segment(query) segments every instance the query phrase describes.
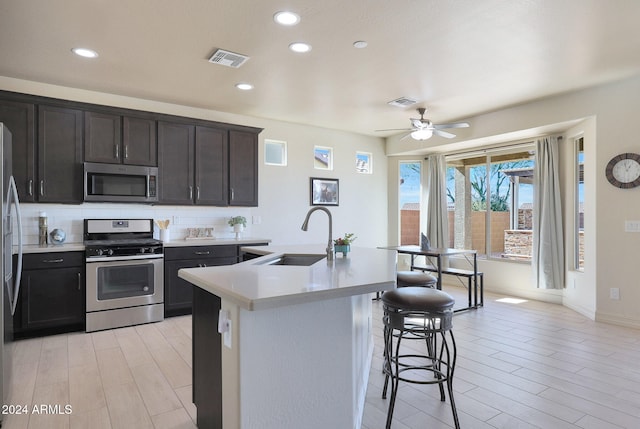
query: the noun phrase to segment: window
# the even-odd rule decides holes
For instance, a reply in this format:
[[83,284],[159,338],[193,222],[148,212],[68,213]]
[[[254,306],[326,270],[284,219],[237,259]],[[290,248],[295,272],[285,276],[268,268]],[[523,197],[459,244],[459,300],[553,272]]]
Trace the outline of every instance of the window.
[[399,164],[399,196],[400,218],[400,245],[415,245],[419,244],[420,236],[420,210],[421,206],[422,182],[421,176],[422,165],[420,161],[401,161]]
[[491,258],[530,261],[532,248],[533,177],[534,149],[532,145],[519,145],[508,149],[488,150],[480,156],[452,156],[447,158],[447,189],[449,208],[450,247],[473,249],[480,254]]
[[584,139],[581,137],[574,140],[575,160],[575,181],[575,199],[574,210],[575,214],[574,255],[574,268],[578,270],[584,270]]

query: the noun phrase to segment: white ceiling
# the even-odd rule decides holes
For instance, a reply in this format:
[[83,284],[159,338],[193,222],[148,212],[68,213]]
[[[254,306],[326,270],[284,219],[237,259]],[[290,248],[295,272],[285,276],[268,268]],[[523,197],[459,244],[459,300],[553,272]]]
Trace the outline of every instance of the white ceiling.
[[[10,77],[246,115],[345,130],[370,135],[388,136],[373,130],[409,126],[408,117],[416,117],[415,107],[428,107],[427,116],[435,122],[448,122],[555,94],[640,74],[640,0],[173,0],[0,0],[0,75]],[[250,56],[250,60],[237,70],[207,62],[217,47]],[[302,21],[295,27],[281,27],[272,20],[274,12],[287,9],[299,13]],[[100,56],[92,61],[78,57],[69,50],[81,46],[97,50]],[[401,108],[389,106],[386,102],[404,96],[420,100],[416,106]],[[294,40],[310,43],[314,48],[308,54],[295,54],[287,49]],[[244,93],[233,86],[239,82],[251,82],[256,89]],[[358,50],[351,45],[358,40],[368,41],[368,48]]]

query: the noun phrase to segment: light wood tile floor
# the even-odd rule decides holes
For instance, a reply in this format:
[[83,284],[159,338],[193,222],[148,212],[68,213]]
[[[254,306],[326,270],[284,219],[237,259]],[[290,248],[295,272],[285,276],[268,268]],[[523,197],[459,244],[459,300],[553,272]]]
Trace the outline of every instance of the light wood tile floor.
[[[458,360],[454,383],[454,392],[462,429],[500,428],[585,429],[640,428],[640,331],[594,322],[562,306],[530,301],[518,304],[499,302],[501,296],[486,294],[484,309],[455,314],[454,330],[458,347]],[[191,401],[191,318],[185,315],[158,323],[94,333],[77,333],[18,341],[14,344],[12,404],[28,405],[29,415],[8,415],[2,429],[30,428],[194,428],[196,411]],[[393,425],[394,429],[453,428],[449,404],[440,402],[437,387],[402,383],[399,390]],[[374,331],[376,343],[365,408],[363,429],[381,429],[385,425],[387,401],[380,398],[384,379],[381,373],[382,312],[380,302],[374,302]],[[73,407],[71,414],[32,414],[32,406],[41,404]],[[464,289],[448,287],[459,302],[464,301]]]

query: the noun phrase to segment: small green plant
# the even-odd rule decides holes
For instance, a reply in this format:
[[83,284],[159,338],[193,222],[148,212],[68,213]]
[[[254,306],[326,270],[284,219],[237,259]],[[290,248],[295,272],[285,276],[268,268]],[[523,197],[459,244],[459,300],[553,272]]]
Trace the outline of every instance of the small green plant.
[[234,216],[229,219],[228,224],[233,227],[235,225],[241,224],[244,227],[246,227],[247,221],[245,217],[243,216]]
[[344,237],[341,237],[334,240],[334,245],[350,245],[351,243],[357,239],[357,238],[354,233],[345,233]]

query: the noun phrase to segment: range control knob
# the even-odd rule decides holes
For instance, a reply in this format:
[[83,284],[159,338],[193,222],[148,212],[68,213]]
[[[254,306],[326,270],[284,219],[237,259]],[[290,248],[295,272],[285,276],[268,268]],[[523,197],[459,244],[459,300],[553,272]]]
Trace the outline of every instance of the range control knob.
[[114,252],[113,249],[108,249],[106,252],[108,256],[112,256]]
[[142,254],[147,253],[148,249],[143,247],[142,246],[139,250],[140,253]]
[[103,249],[96,249],[96,252],[98,256],[102,256],[103,254]]

